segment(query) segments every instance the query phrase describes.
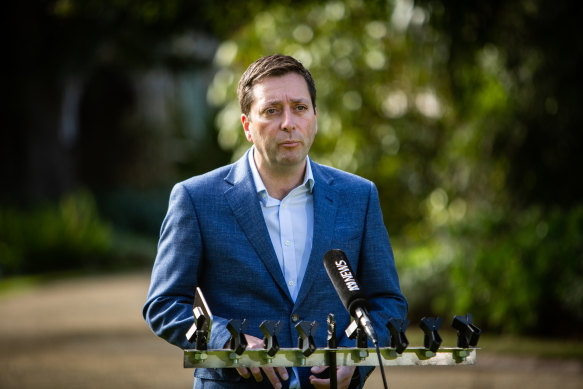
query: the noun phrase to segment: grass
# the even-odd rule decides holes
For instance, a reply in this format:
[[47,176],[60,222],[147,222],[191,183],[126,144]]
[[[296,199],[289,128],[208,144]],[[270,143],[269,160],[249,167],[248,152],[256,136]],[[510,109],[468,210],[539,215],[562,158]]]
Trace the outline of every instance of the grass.
[[2,279],[0,279],[0,298],[10,294],[22,292],[37,288],[43,285],[68,279],[81,276],[80,271],[69,271],[67,272],[57,272],[33,275],[13,276]]
[[[486,332],[481,335],[478,344],[481,352],[509,355],[559,359],[574,359],[583,361],[583,344],[582,340],[537,338],[512,335],[489,334]],[[82,277],[96,274],[78,272],[66,272],[29,276],[12,277],[0,280],[0,298],[4,298],[15,293],[21,293],[47,284],[78,277]],[[416,323],[412,323],[406,333],[411,347],[423,346],[423,333]],[[455,347],[457,343],[457,332],[444,324],[439,332],[443,340],[442,347]]]
[[484,350],[491,352],[502,354],[527,355],[547,358],[566,359],[577,359],[583,361],[583,342],[577,340],[565,339],[553,339],[526,337],[511,335],[483,335],[478,345]]
[[[583,342],[579,340],[538,338],[515,335],[504,335],[483,333],[480,337],[477,347],[483,352],[510,355],[560,359],[575,359],[583,361]],[[407,330],[406,335],[411,346],[423,346],[423,332],[418,328],[413,325]],[[455,347],[457,342],[457,333],[454,329],[443,328],[439,332],[443,340],[442,347]]]

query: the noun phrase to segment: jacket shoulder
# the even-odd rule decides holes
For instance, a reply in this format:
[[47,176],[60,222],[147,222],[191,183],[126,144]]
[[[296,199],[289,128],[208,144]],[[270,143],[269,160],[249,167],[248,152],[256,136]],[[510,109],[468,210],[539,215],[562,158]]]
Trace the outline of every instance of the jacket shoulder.
[[226,165],[205,173],[191,177],[178,183],[174,186],[181,186],[189,191],[197,191],[203,189],[209,189],[216,188],[218,184],[224,182],[226,176],[227,176],[233,165]]
[[318,178],[322,179],[330,185],[335,187],[348,188],[352,190],[359,188],[370,190],[370,187],[374,185],[372,181],[352,173],[347,172],[336,168],[312,162],[312,170],[318,173]]

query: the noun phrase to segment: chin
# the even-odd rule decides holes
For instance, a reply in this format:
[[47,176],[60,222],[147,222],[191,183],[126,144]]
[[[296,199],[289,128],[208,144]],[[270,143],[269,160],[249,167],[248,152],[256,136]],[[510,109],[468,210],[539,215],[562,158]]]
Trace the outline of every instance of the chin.
[[279,159],[280,164],[284,166],[295,166],[301,164],[305,159],[305,157],[301,157],[297,156],[292,158],[288,157],[283,157]]

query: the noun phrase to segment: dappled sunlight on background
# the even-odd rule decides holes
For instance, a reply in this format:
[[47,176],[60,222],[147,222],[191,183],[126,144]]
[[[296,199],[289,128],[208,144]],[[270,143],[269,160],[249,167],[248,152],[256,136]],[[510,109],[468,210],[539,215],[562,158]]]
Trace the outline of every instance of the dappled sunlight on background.
[[[312,71],[317,87],[318,134],[310,154],[312,160],[360,175],[376,183],[412,323],[425,315],[449,316],[470,312],[486,334],[564,339],[577,349],[562,356],[571,360],[555,370],[575,383],[581,380],[583,303],[583,183],[578,174],[583,159],[583,110],[579,108],[583,51],[574,32],[583,15],[570,2],[550,0],[509,2],[436,0],[340,1],[318,2],[282,0],[199,2],[184,0],[134,2],[59,0],[48,2],[12,2],[7,7],[7,101],[0,160],[0,362],[9,369],[0,372],[0,387],[190,387],[193,373],[182,369],[180,352],[152,335],[139,315],[149,280],[143,269],[151,269],[160,227],[173,183],[236,160],[249,146],[242,131],[236,88],[241,73],[257,57],[275,52],[296,56]],[[516,378],[493,358],[485,359],[484,370],[459,370],[464,387],[513,387],[517,384],[570,387],[556,376],[547,381],[532,348],[527,353],[532,359],[514,365],[529,372]],[[399,369],[394,378],[404,386],[414,373]],[[453,383],[440,372],[426,373],[437,381]]]

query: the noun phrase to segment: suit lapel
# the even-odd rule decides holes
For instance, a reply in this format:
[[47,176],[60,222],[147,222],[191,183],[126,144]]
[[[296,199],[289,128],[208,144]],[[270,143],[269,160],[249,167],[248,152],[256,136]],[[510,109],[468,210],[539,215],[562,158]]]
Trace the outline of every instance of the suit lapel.
[[330,248],[334,230],[334,225],[337,207],[336,202],[337,193],[332,188],[333,178],[327,175],[318,164],[312,163],[312,170],[314,177],[314,188],[313,192],[314,200],[314,225],[312,249],[304,278],[296,301],[296,305],[301,304],[303,300],[307,297],[310,290],[316,281],[323,267],[323,256]]
[[277,284],[291,300],[291,296],[287,287],[269,235],[257,197],[257,194],[251,171],[248,165],[247,152],[239,161],[235,163],[229,173],[224,180],[232,185],[225,193],[225,197],[238,223],[259,257]]

